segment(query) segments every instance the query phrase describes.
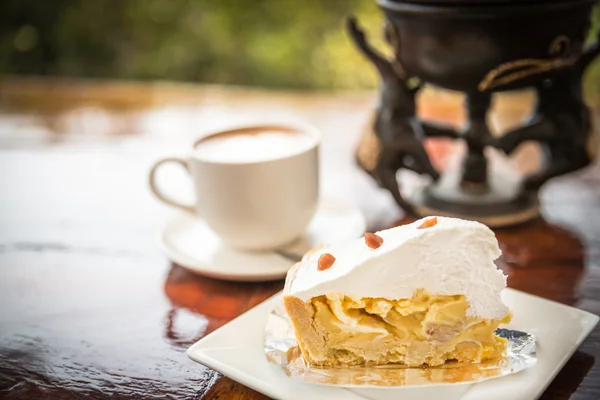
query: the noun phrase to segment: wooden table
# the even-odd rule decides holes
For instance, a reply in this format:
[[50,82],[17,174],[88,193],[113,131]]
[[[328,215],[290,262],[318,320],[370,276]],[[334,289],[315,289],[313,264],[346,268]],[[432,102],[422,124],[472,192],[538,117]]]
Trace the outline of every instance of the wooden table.
[[[299,118],[312,122],[324,132],[322,159],[323,192],[355,200],[367,216],[371,230],[398,222],[402,216],[388,195],[381,191],[353,165],[352,153],[358,134],[367,120],[374,99],[371,93],[318,94],[162,84],[139,84],[37,80],[7,78],[0,82],[0,383],[0,399],[49,399],[118,398],[259,399],[263,396],[187,359],[184,352],[190,344],[281,289],[282,281],[253,284],[216,281],[191,274],[162,255],[153,242],[162,225],[176,214],[152,198],[145,179],[152,161],[164,155],[184,153],[192,139],[205,130],[237,122],[266,118],[290,119]],[[598,165],[547,184],[542,193],[544,219],[519,227],[497,231],[505,254],[499,264],[509,276],[509,286],[600,314],[600,169]],[[600,329],[596,329],[569,361],[544,394],[543,399],[600,399]],[[460,124],[463,116],[457,96],[428,92],[419,104],[422,115]],[[531,95],[517,94],[499,99],[493,119],[497,125],[507,126],[520,120],[530,105]],[[455,150],[451,144],[438,143],[430,146],[438,164]],[[536,159],[534,150],[523,151],[516,164],[523,170]],[[185,182],[182,176],[170,179],[173,187],[180,188]]]

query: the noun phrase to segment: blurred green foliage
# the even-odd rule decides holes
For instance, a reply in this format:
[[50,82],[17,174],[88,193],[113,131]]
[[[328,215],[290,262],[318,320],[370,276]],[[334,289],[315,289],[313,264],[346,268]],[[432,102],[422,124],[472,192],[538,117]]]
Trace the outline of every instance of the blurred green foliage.
[[[600,104],[600,59],[598,59],[589,67],[584,79],[586,84],[585,87],[586,96],[595,104]],[[588,41],[591,43],[595,40],[600,37],[600,3],[599,1],[593,12],[592,19],[592,26],[589,33]]]
[[[382,16],[374,0],[30,0],[1,0],[0,5],[0,74],[28,74],[151,80],[162,79],[273,87],[306,88],[354,88],[373,87],[377,81],[375,73],[354,49],[345,33],[343,22],[346,15],[354,12],[369,32],[385,48],[381,39]],[[600,66],[598,61],[589,75],[593,87],[600,87]],[[599,30],[600,10],[598,6],[595,14],[596,26]]]

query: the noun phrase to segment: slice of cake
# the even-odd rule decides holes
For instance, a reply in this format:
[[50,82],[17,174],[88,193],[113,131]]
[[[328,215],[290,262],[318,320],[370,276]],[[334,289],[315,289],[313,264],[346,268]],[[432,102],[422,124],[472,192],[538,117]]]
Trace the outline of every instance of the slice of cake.
[[314,365],[332,366],[375,365],[402,363],[411,366],[440,365],[449,360],[475,363],[504,356],[507,341],[493,334],[500,324],[510,321],[510,312],[499,297],[506,286],[506,277],[493,263],[501,254],[494,232],[481,223],[451,218],[429,217],[410,224],[378,232],[342,245],[318,248],[310,252],[288,272],[284,292],[285,307],[294,327],[296,337],[305,359]]

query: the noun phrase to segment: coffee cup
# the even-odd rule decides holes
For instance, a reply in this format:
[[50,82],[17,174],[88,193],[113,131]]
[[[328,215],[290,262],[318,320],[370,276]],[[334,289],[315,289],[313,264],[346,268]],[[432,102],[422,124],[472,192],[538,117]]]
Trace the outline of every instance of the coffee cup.
[[[186,212],[193,213],[210,227],[226,245],[243,250],[269,250],[291,243],[302,234],[316,211],[318,198],[318,150],[320,142],[320,133],[313,127],[305,125],[273,125],[248,126],[211,133],[196,141],[188,156],[184,158],[174,157],[165,158],[155,163],[150,172],[149,179],[152,192],[163,202]],[[157,170],[166,163],[178,163],[191,174],[195,195],[195,205],[184,204],[163,191],[156,181]]]

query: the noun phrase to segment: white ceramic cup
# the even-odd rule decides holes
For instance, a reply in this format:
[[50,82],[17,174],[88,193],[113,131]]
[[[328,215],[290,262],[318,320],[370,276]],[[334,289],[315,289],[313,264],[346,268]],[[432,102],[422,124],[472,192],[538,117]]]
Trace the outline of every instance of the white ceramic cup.
[[[195,142],[194,149],[214,135],[243,133],[260,130],[280,130],[308,136],[311,142],[296,151],[274,158],[261,159],[243,162],[221,161],[192,150],[186,158],[169,157],[156,162],[149,173],[150,188],[158,199],[169,205],[194,214],[207,223],[226,245],[245,250],[270,250],[292,242],[302,234],[316,211],[318,199],[318,151],[321,135],[314,127],[303,125],[256,125],[211,133]],[[195,190],[195,205],[183,204],[162,191],[156,182],[156,173],[159,167],[166,163],[179,163],[191,174]]]

